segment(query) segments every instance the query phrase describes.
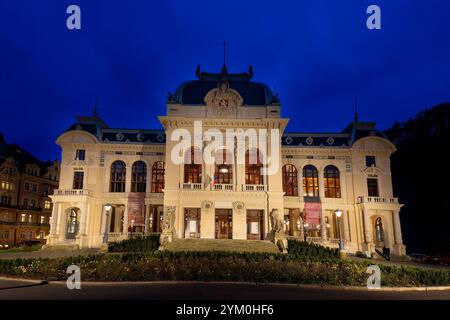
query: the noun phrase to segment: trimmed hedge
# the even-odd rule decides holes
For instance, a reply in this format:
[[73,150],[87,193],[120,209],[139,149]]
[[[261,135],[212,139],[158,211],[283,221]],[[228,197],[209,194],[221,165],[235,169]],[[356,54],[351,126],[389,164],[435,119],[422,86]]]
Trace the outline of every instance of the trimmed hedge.
[[337,249],[330,248],[315,244],[303,241],[293,240],[288,240],[288,254],[319,257],[320,258],[339,258],[339,250]]
[[119,242],[111,243],[108,246],[108,251],[111,252],[152,252],[159,249],[159,235],[150,235],[148,236],[142,237],[124,240]]
[[[325,258],[321,260],[299,255],[289,255],[261,253],[201,252],[164,252],[150,253],[126,253],[119,255],[104,254],[52,259],[30,259],[0,260],[0,274],[29,278],[66,280],[68,276],[66,272],[68,266],[73,264],[80,267],[82,280],[87,281],[193,280],[206,281],[237,281],[340,285],[357,286],[365,286],[367,279],[366,268],[370,263]],[[427,286],[450,285],[450,270],[428,270],[409,267],[398,267],[379,265],[382,272],[381,280],[383,286]]]

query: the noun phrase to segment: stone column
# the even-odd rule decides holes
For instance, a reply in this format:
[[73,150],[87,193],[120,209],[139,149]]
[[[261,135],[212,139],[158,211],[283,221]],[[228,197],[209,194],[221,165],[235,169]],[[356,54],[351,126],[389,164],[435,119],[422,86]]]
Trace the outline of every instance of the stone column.
[[394,211],[393,212],[393,216],[394,232],[395,244],[403,244],[402,237],[401,226],[400,221],[399,212],[400,211],[396,210]]
[[67,225],[67,218],[66,213],[62,208],[62,206],[60,206],[60,207],[58,215],[58,225],[57,232],[59,235],[59,237],[60,241],[64,241],[66,237]]
[[372,229],[370,219],[369,212],[367,209],[363,209],[362,212],[363,213],[364,227],[365,243],[367,244],[371,244],[372,242]]
[[124,224],[123,228],[124,234],[125,234],[127,238],[128,236],[128,229],[129,225],[128,216],[127,206],[125,205],[123,206],[124,214]]
[[80,209],[80,216],[81,214],[80,221],[80,226],[79,233],[80,235],[84,235],[86,234],[86,230],[87,212],[87,204],[85,203],[83,203]]
[[[101,222],[102,221],[100,230],[99,234],[104,236],[105,234],[105,232],[107,223],[106,219],[107,220],[106,210],[104,205],[101,206],[102,218]],[[113,210],[112,208],[111,212]],[[112,212],[108,213],[111,214],[111,213]]]
[[321,224],[321,237],[323,242],[324,242],[328,241],[327,234],[327,228],[325,218],[325,210],[321,209],[321,216],[320,220]]
[[321,199],[325,198],[324,182],[323,175],[323,169],[320,169],[318,173],[318,179],[319,191],[319,195]]
[[348,218],[349,211],[347,210],[343,210],[343,216],[342,214],[343,220],[342,218],[343,226],[343,231],[344,229],[343,235],[344,241],[347,242],[350,240],[349,223],[349,216]]
[[144,227],[144,234],[148,234],[149,215],[151,206],[148,204],[147,206],[146,204],[145,210]]
[[52,216],[50,232],[51,235],[55,235],[59,233],[58,222],[61,208],[61,204],[60,202],[56,202],[53,206],[52,212]]

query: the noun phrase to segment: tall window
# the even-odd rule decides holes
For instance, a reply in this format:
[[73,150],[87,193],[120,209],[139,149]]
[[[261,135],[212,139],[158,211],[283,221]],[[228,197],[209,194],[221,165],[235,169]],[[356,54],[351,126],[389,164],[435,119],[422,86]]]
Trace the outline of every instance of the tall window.
[[232,167],[233,159],[231,152],[226,149],[221,149],[216,152],[215,162],[216,160],[214,179],[215,183],[222,184],[233,184],[233,171]]
[[370,197],[379,197],[378,183],[377,179],[373,178],[369,178],[367,179],[368,195]]
[[162,193],[164,188],[164,181],[165,167],[165,163],[161,161],[160,161],[153,163],[152,170],[152,185],[151,192],[154,193]]
[[329,165],[324,170],[324,185],[325,197],[330,198],[340,198],[341,196],[340,181],[340,175],[339,171],[335,166]]
[[142,161],[138,161],[133,164],[132,168],[132,172],[131,191],[134,192],[146,192],[146,182],[147,169],[146,164]]
[[295,166],[290,164],[285,164],[282,169],[283,179],[283,192],[284,190],[286,196],[298,196],[298,175],[297,170]]
[[307,197],[319,197],[318,173],[317,169],[313,165],[308,165],[303,168],[303,186],[304,196]]
[[188,150],[185,155],[184,176],[184,183],[202,183],[202,165],[199,160],[199,156],[201,160],[201,150],[192,147],[189,155]]
[[260,185],[264,184],[263,176],[261,172],[262,164],[260,158],[260,153],[259,149],[255,149],[247,151],[245,161],[245,178],[246,184],[253,185]]
[[80,171],[76,171],[74,172],[73,185],[73,189],[83,189],[84,172]]
[[110,188],[110,192],[125,192],[126,167],[125,163],[122,161],[116,161],[112,163],[111,167]]

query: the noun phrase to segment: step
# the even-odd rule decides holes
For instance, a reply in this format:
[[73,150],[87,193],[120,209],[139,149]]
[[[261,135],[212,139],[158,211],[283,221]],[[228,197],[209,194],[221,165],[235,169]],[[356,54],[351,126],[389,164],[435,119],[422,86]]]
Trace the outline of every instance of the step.
[[279,251],[276,245],[269,241],[265,240],[244,240],[222,239],[176,239],[165,247],[166,250],[171,251],[218,251],[241,252],[255,252],[278,253]]

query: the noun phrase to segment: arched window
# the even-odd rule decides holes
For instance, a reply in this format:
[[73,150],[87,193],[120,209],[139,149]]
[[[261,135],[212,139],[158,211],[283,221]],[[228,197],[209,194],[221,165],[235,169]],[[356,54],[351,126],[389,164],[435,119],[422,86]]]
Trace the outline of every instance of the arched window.
[[154,193],[162,193],[164,188],[164,181],[165,167],[165,163],[161,161],[160,161],[153,163],[152,170],[152,183],[151,192]]
[[184,183],[202,183],[202,164],[200,163],[201,155],[201,150],[193,147],[185,153],[184,176]]
[[131,192],[146,192],[146,184],[147,168],[146,164],[142,161],[137,161],[133,164],[132,169],[132,170]]
[[311,165],[308,165],[303,168],[303,188],[304,196],[307,197],[319,197],[318,175],[318,171],[315,167]]
[[122,161],[116,161],[112,163],[111,167],[110,188],[110,192],[125,192],[126,167],[125,163]]
[[226,149],[221,149],[216,151],[215,162],[216,162],[215,169],[214,182],[218,184],[233,184],[233,169],[232,165],[233,161],[233,157],[230,151]]
[[253,185],[263,185],[264,183],[263,176],[261,172],[262,164],[260,158],[260,153],[259,149],[253,149],[246,152],[245,165],[245,178],[246,184]]
[[339,171],[335,166],[329,165],[324,170],[324,185],[325,197],[330,198],[340,198],[341,196],[340,181],[340,175]]
[[381,217],[380,217],[375,220],[375,225],[376,241],[377,243],[385,241],[384,240],[384,234],[383,225]]
[[290,164],[285,164],[282,169],[283,179],[283,191],[285,192],[285,196],[298,196],[298,177],[297,170],[295,166]]

